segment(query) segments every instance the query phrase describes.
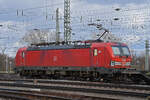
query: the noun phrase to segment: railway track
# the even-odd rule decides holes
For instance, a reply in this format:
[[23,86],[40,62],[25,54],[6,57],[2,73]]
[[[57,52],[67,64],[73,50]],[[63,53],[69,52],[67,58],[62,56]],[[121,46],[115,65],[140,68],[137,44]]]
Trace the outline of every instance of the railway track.
[[129,84],[131,85],[127,84],[129,85],[125,84],[117,84],[111,83],[95,82],[79,81],[75,81],[59,80],[52,80],[36,79],[18,79],[20,80],[16,79],[18,80],[14,79],[0,79],[0,82],[7,82],[11,81],[9,82],[20,83],[27,83],[42,84],[53,85],[53,84],[57,85],[55,84],[60,85],[68,85],[66,86],[70,85],[77,86],[83,86],[94,87],[98,87],[113,88],[118,88],[125,89],[140,90],[140,91],[143,90],[150,91],[150,85],[143,85]]
[[61,93],[53,92],[41,91],[34,89],[25,89],[21,88],[17,89],[11,88],[7,89],[9,88],[5,89],[7,88],[0,88],[0,97],[3,98],[9,98],[9,100],[88,100],[86,99],[91,100],[119,100],[117,99],[106,98],[100,97],[89,96],[70,94],[69,95],[66,93]]
[[[11,99],[14,100],[70,100],[72,99],[62,98],[64,97],[53,96],[47,95],[40,93],[35,92],[31,91],[18,90],[14,89],[5,89],[7,88],[3,89],[5,88],[0,88],[0,97],[3,98],[11,100]],[[32,92],[32,94],[30,93]]]
[[[137,85],[133,85],[115,84],[110,84],[94,82],[89,82],[71,81],[67,81],[61,80],[63,81],[49,80],[34,80],[30,79],[26,80],[10,80],[4,79],[6,80],[0,80],[0,86],[5,87],[10,87],[23,88],[35,90],[38,89],[38,91],[46,91],[47,94],[49,91],[50,90],[54,92],[62,92],[68,94],[68,93],[71,95],[70,93],[74,94],[83,95],[81,96],[92,98],[96,97],[98,98],[99,96],[99,99],[91,99],[94,100],[100,100],[100,98],[106,97],[101,95],[108,95],[113,97],[109,98],[106,99],[117,99],[119,98],[122,99],[122,98],[127,96],[133,98],[140,98],[139,100],[145,99],[150,96],[150,86]],[[120,96],[122,97],[115,97],[112,96]]]

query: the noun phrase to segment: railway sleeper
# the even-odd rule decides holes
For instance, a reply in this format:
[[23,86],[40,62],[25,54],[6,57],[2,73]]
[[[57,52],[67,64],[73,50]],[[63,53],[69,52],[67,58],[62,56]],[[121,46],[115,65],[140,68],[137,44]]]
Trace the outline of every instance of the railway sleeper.
[[134,83],[139,84],[143,84],[150,85],[150,77],[147,76],[140,72],[135,72],[131,73],[125,73],[122,75],[126,76],[126,80],[129,80],[133,82]]

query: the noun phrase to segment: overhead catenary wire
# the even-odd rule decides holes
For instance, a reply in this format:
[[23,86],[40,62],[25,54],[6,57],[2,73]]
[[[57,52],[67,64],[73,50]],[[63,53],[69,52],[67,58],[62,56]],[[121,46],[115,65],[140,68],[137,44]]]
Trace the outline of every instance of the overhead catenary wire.
[[[121,29],[123,29],[122,27],[116,26],[112,24],[112,25],[107,25],[111,23],[108,23],[114,20],[112,19],[114,18],[104,18],[99,15],[103,14],[107,14],[106,15],[110,12],[112,13],[109,14],[113,13],[117,13],[114,11],[112,12],[113,11],[103,12],[99,12],[98,10],[92,11],[94,10],[89,11],[91,10],[86,11],[88,12],[81,10],[75,12],[80,12],[78,13],[80,14],[74,17],[73,15],[71,18],[73,20],[77,19],[75,20],[78,20],[75,22],[80,23],[81,23],[82,29],[80,29],[80,26],[74,25],[76,24],[72,21],[72,25],[74,30],[75,28],[79,27],[79,31],[81,31],[83,28],[83,31],[90,31],[88,30],[84,30],[87,28],[87,24],[93,21],[96,21],[98,18],[102,20],[99,22],[102,22],[106,24],[108,24],[105,26],[109,26],[111,28],[110,26],[113,26],[115,30],[115,27],[117,27]],[[28,24],[27,19],[28,21],[27,16],[28,18],[32,17],[31,18],[29,21],[33,22],[33,27],[36,24],[38,24],[34,27],[38,26],[37,27],[39,26],[39,28],[47,28],[51,23],[52,25],[52,21],[55,21],[55,17],[54,15],[56,14],[51,14],[51,18],[52,20],[49,19],[47,20],[51,22],[46,24],[43,23],[43,25],[38,23],[35,23],[35,20],[38,20],[39,17],[43,17],[46,15],[42,14],[38,14],[40,15],[38,17],[37,14],[31,15],[33,14],[29,15],[28,14],[30,13],[26,13],[29,11],[34,12],[33,10],[37,11],[38,9],[42,9],[46,7],[47,9],[50,8],[50,5],[48,5],[44,6],[46,5],[42,6],[30,8],[26,8],[21,10],[19,8],[18,12],[19,13],[15,15],[19,15],[17,16],[22,15],[23,15],[23,17],[19,16],[21,17],[18,17],[23,19],[25,23],[27,22]],[[118,21],[116,25],[118,24],[118,25],[122,24],[121,25],[129,24],[129,25],[133,23],[127,19],[129,18],[126,18],[131,16],[129,15],[128,15],[125,17],[119,16],[120,20]],[[142,11],[144,9],[150,9],[147,7],[145,8],[139,9],[141,8],[135,9],[120,9],[122,10],[118,13],[125,13],[136,10],[140,10]],[[145,20],[149,20],[149,19],[145,17],[144,16],[142,21],[134,22],[134,24],[135,24],[139,22],[143,22],[149,24],[149,21],[145,21]],[[63,15],[62,15],[60,20],[62,21],[64,20]],[[135,14],[132,16],[140,16],[140,14]],[[91,16],[89,18],[84,18],[84,15],[87,17],[87,16]],[[85,14],[81,16],[80,13],[81,15],[81,13],[83,13]],[[21,11],[23,11],[23,14],[21,14]],[[95,15],[92,15],[92,13],[95,13]],[[60,4],[56,5],[56,6],[60,6],[58,5]],[[74,13],[74,12],[75,11],[71,12]],[[50,17],[50,14],[48,14],[49,15]],[[63,28],[62,26],[61,28]],[[95,30],[94,28],[93,30]],[[134,28],[133,30],[135,30]],[[15,12],[16,14],[16,11]]]

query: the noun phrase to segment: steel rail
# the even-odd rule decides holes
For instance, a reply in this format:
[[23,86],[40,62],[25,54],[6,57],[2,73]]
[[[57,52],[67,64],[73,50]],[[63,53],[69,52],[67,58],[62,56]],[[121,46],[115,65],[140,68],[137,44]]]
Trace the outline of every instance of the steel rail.
[[[79,98],[81,99],[75,99],[78,100],[88,100],[86,99],[95,100],[119,100],[117,99],[108,98],[100,97],[87,96],[81,95],[72,95],[73,96],[72,98],[70,93],[69,97],[65,97],[61,95],[63,94],[60,94],[60,96],[53,96],[50,94],[43,92],[38,92],[34,91],[34,92],[30,90],[24,90],[8,89],[0,88],[0,97],[3,98],[9,98],[19,100],[17,99],[22,100],[50,100],[48,99],[53,100],[73,100],[74,98],[74,96],[78,97]],[[53,92],[52,94],[54,94]]]
[[[20,100],[36,100],[34,99],[39,100],[43,99],[41,100],[50,100],[48,99],[57,100],[70,100],[72,99],[62,97],[54,96],[46,95],[32,92],[31,94],[31,91],[20,90],[12,89],[8,89],[0,88],[0,97],[4,98],[8,98]],[[40,99],[36,99],[39,98],[40,98]]]
[[150,93],[145,93],[129,92],[124,91],[110,90],[104,90],[96,89],[90,88],[92,89],[88,88],[81,88],[71,87],[55,86],[38,85],[24,84],[8,83],[7,83],[0,83],[0,86],[16,87],[21,87],[30,88],[41,89],[50,90],[65,91],[81,92],[86,93],[92,93],[105,94],[116,95],[131,96],[145,98],[149,96],[150,96]]
[[83,82],[75,81],[63,81],[49,80],[40,80],[36,79],[36,80],[31,79],[23,80],[10,80],[6,79],[2,80],[0,78],[0,81],[13,81],[17,83],[32,82],[33,84],[35,80],[37,84],[38,83],[52,84],[56,84],[71,85],[85,86],[96,87],[105,87],[114,88],[129,89],[141,90],[145,90],[150,91],[150,86],[146,85],[136,85],[132,84],[134,85],[121,84],[107,83],[102,83],[98,82],[100,83],[96,82],[85,82],[81,81]]

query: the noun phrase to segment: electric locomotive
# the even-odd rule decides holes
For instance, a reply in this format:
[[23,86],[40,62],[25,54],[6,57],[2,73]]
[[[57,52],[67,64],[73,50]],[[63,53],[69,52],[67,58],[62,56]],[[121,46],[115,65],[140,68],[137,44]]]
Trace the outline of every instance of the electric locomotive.
[[[64,79],[83,80],[99,81],[112,82],[131,82],[143,84],[143,82],[147,84],[150,84],[150,78],[149,78],[142,73],[135,70],[131,70],[131,60],[132,60],[130,52],[128,47],[126,44],[114,41],[117,38],[112,35],[111,37],[107,36],[111,33],[106,29],[101,26],[103,25],[97,25],[95,26],[100,30],[104,30],[104,32],[99,37],[97,40],[82,41],[66,42],[55,42],[47,43],[31,44],[31,46],[27,47],[20,48],[17,53],[15,59],[15,65],[16,63],[15,72],[19,74],[21,75],[19,76],[42,78]],[[89,24],[91,25],[95,25],[96,24]],[[109,40],[114,40],[112,41],[107,41]]]
[[24,47],[19,49],[16,55],[15,61],[16,65],[15,71],[21,75],[22,76],[36,76],[41,77],[46,76],[50,78],[70,77],[76,79],[78,78],[83,79],[92,79],[90,80],[98,79],[96,80],[107,78],[107,76],[113,76],[117,73],[120,73],[121,71],[131,67],[131,55],[129,49],[126,44],[122,43],[109,42],[93,41],[76,41],[78,42],[71,43],[68,45],[62,43],[62,44],[57,45],[54,43],[48,44],[39,44],[33,45],[29,47]]

